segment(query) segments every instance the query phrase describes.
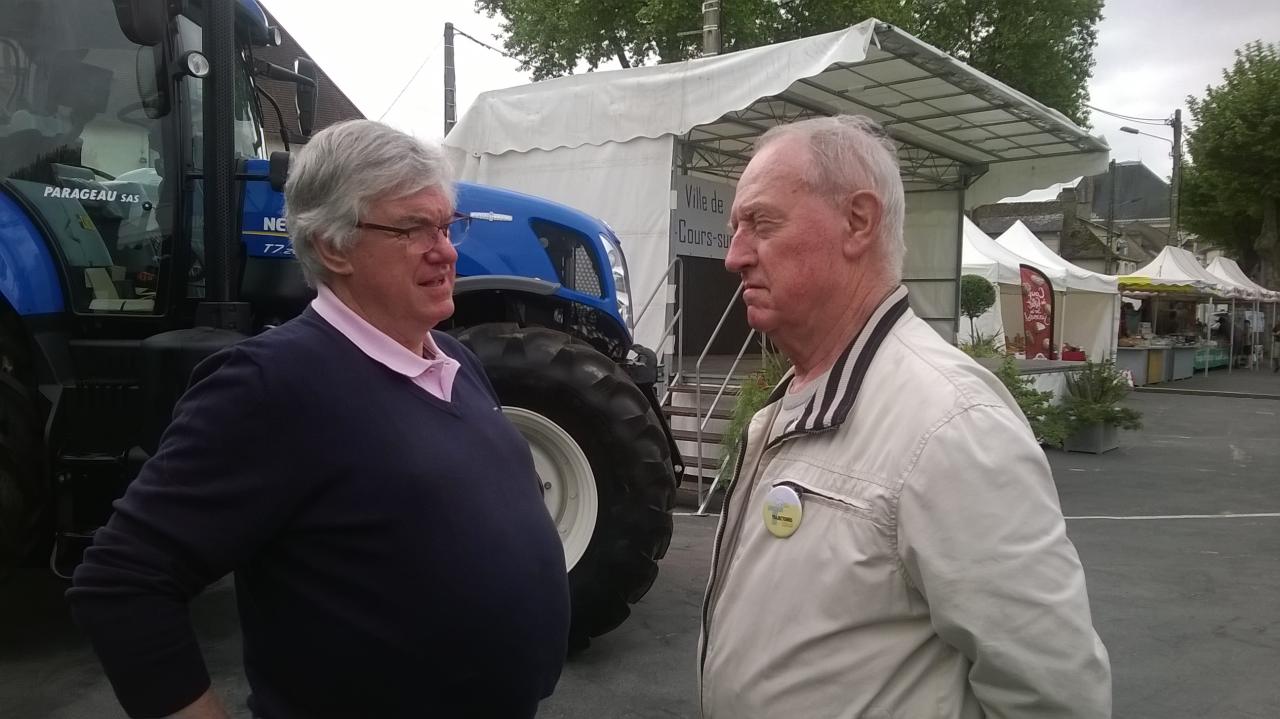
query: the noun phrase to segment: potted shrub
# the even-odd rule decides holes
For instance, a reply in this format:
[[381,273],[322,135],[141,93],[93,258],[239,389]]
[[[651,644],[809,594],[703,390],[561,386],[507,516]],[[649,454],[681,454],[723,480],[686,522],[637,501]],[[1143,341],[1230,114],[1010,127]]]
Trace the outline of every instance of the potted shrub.
[[1067,376],[1067,394],[1059,409],[1064,417],[1067,431],[1063,444],[1065,451],[1088,452],[1098,454],[1118,448],[1118,429],[1141,429],[1141,414],[1134,409],[1120,406],[1131,388],[1123,374],[1110,362],[1087,362],[1082,369]]
[[997,288],[984,278],[978,275],[966,274],[961,277],[960,286],[961,294],[960,299],[961,313],[970,319],[971,343],[978,344],[978,334],[973,323],[996,303],[997,297]]
[[762,368],[748,376],[742,383],[728,424],[723,435],[725,439],[721,446],[721,464],[713,483],[712,490],[726,488],[736,468],[736,462],[741,443],[745,438],[745,432],[753,416],[764,407],[770,394],[790,368],[790,361],[780,352],[772,350],[766,346],[763,352]]
[[1027,419],[1036,438],[1042,445],[1062,446],[1068,430],[1061,408],[1053,405],[1053,392],[1035,390],[1033,379],[1019,374],[1015,360],[1012,356],[1006,355],[1001,365],[995,374],[1013,396],[1019,408]]
[[989,336],[984,334],[980,331],[975,330],[971,336],[972,342],[961,342],[959,348],[971,357],[978,359],[985,358],[994,358],[1004,356],[1006,344],[999,330]]

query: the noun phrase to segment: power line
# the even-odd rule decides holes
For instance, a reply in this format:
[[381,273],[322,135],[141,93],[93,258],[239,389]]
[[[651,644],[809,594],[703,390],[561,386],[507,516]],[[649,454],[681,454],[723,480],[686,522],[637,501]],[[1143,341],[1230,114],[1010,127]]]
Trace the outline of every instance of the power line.
[[1085,105],[1095,111],[1125,119],[1142,122],[1167,122],[1167,118],[1155,118],[1139,117],[1107,110],[1090,105]]
[[1140,124],[1167,126],[1169,122],[1167,118],[1141,118],[1122,114],[1106,110],[1090,105],[1085,105],[1091,110],[1123,120]]
[[381,121],[394,107],[408,88],[439,49],[440,45],[438,43],[427,55],[409,79],[399,91],[389,106],[379,115],[378,120]]
[[480,40],[455,27],[455,33],[462,36],[483,47],[510,59],[517,59],[507,53]]

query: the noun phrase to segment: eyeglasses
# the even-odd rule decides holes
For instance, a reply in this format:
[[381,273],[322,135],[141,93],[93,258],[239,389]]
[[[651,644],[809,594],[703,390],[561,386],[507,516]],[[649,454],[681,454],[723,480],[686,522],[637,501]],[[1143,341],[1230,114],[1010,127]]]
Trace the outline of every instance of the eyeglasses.
[[470,222],[470,216],[462,213],[454,212],[448,221],[442,224],[424,223],[406,227],[398,227],[368,222],[359,221],[354,224],[358,228],[373,230],[387,233],[409,245],[422,246],[423,251],[429,251],[435,248],[441,239],[449,239],[451,226],[459,222],[464,222],[463,232],[465,233],[465,225]]

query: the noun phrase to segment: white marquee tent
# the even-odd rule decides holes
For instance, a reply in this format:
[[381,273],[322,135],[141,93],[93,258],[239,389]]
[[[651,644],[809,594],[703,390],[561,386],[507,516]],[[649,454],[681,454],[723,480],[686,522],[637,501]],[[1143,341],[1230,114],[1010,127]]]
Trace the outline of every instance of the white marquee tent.
[[1179,287],[1225,299],[1247,296],[1253,291],[1226,278],[1215,275],[1204,268],[1190,251],[1174,246],[1166,246],[1151,262],[1119,279],[1126,289],[1162,288]]
[[1209,273],[1222,280],[1233,283],[1247,291],[1255,299],[1266,302],[1280,302],[1280,292],[1270,290],[1258,284],[1248,277],[1235,260],[1225,257],[1218,257],[1211,262],[1206,269]]
[[[999,245],[966,216],[963,231],[962,274],[973,274],[983,277],[997,288],[997,302],[985,313],[974,320],[973,329],[988,337],[998,331],[1006,339],[1021,333],[1021,275],[1019,266],[1023,260]],[[967,329],[962,322],[960,337],[963,342],[967,336]]]
[[[963,210],[1035,187],[1102,171],[1109,155],[1107,145],[1059,113],[973,69],[895,27],[872,19],[838,32],[686,62],[576,75],[482,94],[443,142],[460,179],[502,186],[564,202],[608,221],[622,240],[632,275],[632,297],[644,298],[658,289],[678,249],[674,236],[675,183],[691,177],[734,183],[747,163],[755,140],[770,127],[810,117],[848,113],[868,116],[880,122],[897,146],[907,199],[905,279],[916,311],[949,339],[959,326],[958,295]],[[649,312],[636,329],[637,341],[653,347],[664,341],[662,312]],[[717,307],[691,309],[718,313]]]
[[[1263,346],[1265,352],[1270,355],[1271,361],[1275,362],[1275,354],[1278,348],[1274,346],[1266,347],[1270,344],[1263,339],[1269,334],[1270,328],[1275,326],[1277,321],[1277,309],[1276,304],[1280,302],[1280,292],[1270,290],[1255,282],[1241,269],[1235,260],[1220,256],[1212,261],[1206,269],[1211,274],[1224,280],[1232,282],[1246,291],[1245,297],[1250,295],[1254,303],[1254,310],[1259,320],[1252,324],[1253,337],[1249,339],[1250,344]],[[1270,321],[1266,321],[1266,313],[1257,303],[1271,303]]]
[[1017,221],[996,240],[999,245],[1025,259],[1027,263],[1043,271],[1055,285],[1055,294],[1058,298],[1057,323],[1059,330],[1058,344],[1066,343],[1083,348],[1088,358],[1096,360],[1110,358],[1114,355],[1120,308],[1119,292],[1116,277],[1095,272],[1076,266],[1049,250],[1021,221]]

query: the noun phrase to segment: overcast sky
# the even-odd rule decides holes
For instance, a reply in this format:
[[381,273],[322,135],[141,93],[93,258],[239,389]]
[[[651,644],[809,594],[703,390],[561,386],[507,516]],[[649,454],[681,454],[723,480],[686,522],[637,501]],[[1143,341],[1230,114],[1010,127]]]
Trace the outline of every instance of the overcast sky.
[[[475,11],[473,0],[361,0],[358,12],[328,12],[312,0],[264,0],[267,7],[368,117],[383,120],[423,137],[439,139],[443,128],[443,23],[450,20],[461,30],[500,48],[498,21]],[[1222,70],[1233,62],[1233,51],[1251,40],[1280,41],[1280,1],[1262,0],[1108,0],[1099,29],[1094,76],[1090,84],[1091,105],[1122,114],[1147,118],[1167,118],[1180,106],[1186,121],[1190,119],[1183,102],[1188,94],[1201,95],[1206,85],[1220,83]],[[480,92],[529,82],[516,62],[459,37],[455,43],[459,118]],[[1107,138],[1116,160],[1142,160],[1163,177],[1170,171],[1170,144],[1159,140],[1118,131],[1127,122],[1094,112],[1091,117],[1094,132]],[[1169,126],[1138,126],[1140,130],[1171,139]]]

